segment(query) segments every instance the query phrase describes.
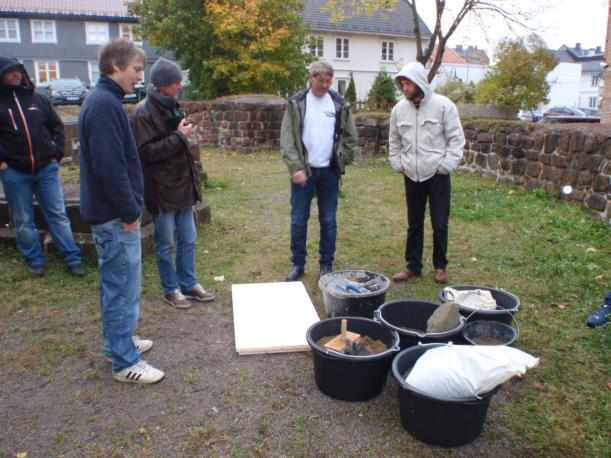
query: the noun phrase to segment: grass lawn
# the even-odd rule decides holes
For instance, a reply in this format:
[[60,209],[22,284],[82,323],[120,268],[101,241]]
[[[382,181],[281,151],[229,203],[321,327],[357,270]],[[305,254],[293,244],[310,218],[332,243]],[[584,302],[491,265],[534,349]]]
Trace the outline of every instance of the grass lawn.
[[[611,284],[611,239],[609,227],[582,213],[579,208],[548,198],[543,191],[530,192],[473,175],[458,173],[454,176],[448,256],[450,283],[491,285],[504,288],[522,299],[518,316],[520,337],[515,346],[542,359],[539,367],[529,372],[523,380],[509,382],[492,403],[480,444],[450,453],[428,447],[403,432],[397,418],[393,418],[383,438],[350,453],[357,455],[516,456],[609,456],[611,381],[609,366],[611,351],[610,328],[588,329],[584,318],[598,307]],[[209,176],[204,195],[212,210],[212,223],[201,230],[197,248],[198,271],[205,286],[215,289],[220,297],[207,319],[222,321],[233,346],[230,296],[232,283],[282,281],[289,268],[289,178],[277,151],[245,155],[206,149],[201,156]],[[5,248],[0,250],[0,324],[1,331],[0,382],[15,383],[21,366],[43,381],[61,364],[69,374],[71,361],[99,347],[99,342],[88,343],[86,335],[94,336],[98,320],[95,266],[89,264],[86,281],[70,278],[54,255],[43,279],[31,279],[17,253]],[[336,268],[364,268],[390,276],[403,267],[406,220],[402,180],[382,157],[359,162],[349,167],[343,183],[339,206]],[[347,435],[325,436],[327,416],[301,417],[294,412],[287,426],[274,430],[276,423],[264,422],[249,440],[222,423],[191,427],[185,454],[250,456],[254,455],[333,456],[357,438]],[[109,435],[99,452],[111,450],[119,456],[168,456],[179,452],[165,443],[187,441],[183,435],[170,435],[164,443],[147,442],[135,432],[131,439],[119,438],[109,425]],[[423,277],[407,285],[392,285],[386,299],[413,298],[435,301],[439,286],[432,281],[430,225],[427,220]],[[325,314],[322,295],[318,288],[318,214],[313,206],[308,245],[309,258],[304,283],[321,317]],[[42,456],[80,450],[96,455],[80,435],[69,442],[70,432],[56,433],[54,446],[41,442]],[[334,422],[353,422],[369,403],[348,404],[322,397],[320,404],[338,412]],[[143,302],[157,301],[161,287],[153,258],[144,262]],[[300,359],[286,357],[285,364],[294,364],[301,376],[296,384],[315,391],[308,355]],[[252,375],[242,376],[243,389],[254,390],[236,401],[265,411],[265,395],[248,385]],[[15,437],[3,439],[0,433],[0,457],[27,449],[27,443]],[[20,402],[0,387],[0,408]],[[303,430],[313,431],[322,442],[314,449]],[[384,402],[396,402],[394,383],[390,381]],[[260,356],[258,361],[273,361],[281,365],[281,357]],[[5,426],[16,418],[2,416],[0,430]],[[273,386],[274,364],[266,370]],[[66,179],[74,180],[75,172],[65,169]],[[212,282],[212,276],[225,276],[225,282]],[[184,383],[192,383],[189,374],[181,376]],[[228,351],[236,365],[243,361]],[[73,324],[61,329],[58,322]],[[220,366],[219,380],[226,376]],[[114,382],[96,382],[103,387]],[[31,325],[39,331],[32,336]],[[150,393],[161,388],[148,387]]]

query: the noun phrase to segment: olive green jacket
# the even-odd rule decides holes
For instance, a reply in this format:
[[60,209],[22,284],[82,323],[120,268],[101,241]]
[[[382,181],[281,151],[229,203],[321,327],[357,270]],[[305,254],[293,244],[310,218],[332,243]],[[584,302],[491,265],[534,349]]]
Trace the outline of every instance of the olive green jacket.
[[[300,92],[289,99],[281,126],[280,142],[283,159],[287,165],[291,175],[297,171],[304,170],[310,177],[311,171],[308,162],[307,151],[302,140],[303,126],[306,108],[306,96],[309,89]],[[357,141],[356,129],[348,104],[338,92],[329,91],[335,107],[336,119],[331,164],[339,175],[345,174],[345,166],[353,162]]]

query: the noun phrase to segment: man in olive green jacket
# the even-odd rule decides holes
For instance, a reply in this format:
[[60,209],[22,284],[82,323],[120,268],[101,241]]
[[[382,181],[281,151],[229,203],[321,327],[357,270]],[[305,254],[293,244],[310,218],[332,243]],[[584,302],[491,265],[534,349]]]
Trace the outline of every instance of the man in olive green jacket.
[[311,201],[315,192],[317,197],[320,229],[319,253],[320,257],[320,277],[332,271],[335,251],[337,227],[336,217],[340,180],[340,176],[344,174],[346,165],[353,162],[357,139],[356,129],[348,105],[340,94],[330,89],[333,76],[333,68],[327,63],[319,61],[311,65],[309,78],[310,88],[295,95],[289,99],[281,127],[281,142],[282,156],[288,167],[291,181],[291,254],[292,267],[286,278],[287,281],[296,281],[304,275],[307,252],[306,248],[307,230]]

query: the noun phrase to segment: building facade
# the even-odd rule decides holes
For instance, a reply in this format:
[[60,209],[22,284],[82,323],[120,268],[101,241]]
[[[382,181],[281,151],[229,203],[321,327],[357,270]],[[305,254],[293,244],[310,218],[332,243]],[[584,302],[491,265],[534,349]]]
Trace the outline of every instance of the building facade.
[[[36,83],[62,78],[77,78],[90,85],[94,85],[99,75],[97,64],[97,53],[101,45],[115,38],[121,37],[131,39],[145,50],[147,57],[147,67],[154,62],[161,53],[138,37],[138,18],[129,14],[127,6],[120,0],[106,0],[99,2],[88,0],[75,1],[61,0],[0,0],[0,54],[18,58]],[[149,74],[145,72],[145,81]]]

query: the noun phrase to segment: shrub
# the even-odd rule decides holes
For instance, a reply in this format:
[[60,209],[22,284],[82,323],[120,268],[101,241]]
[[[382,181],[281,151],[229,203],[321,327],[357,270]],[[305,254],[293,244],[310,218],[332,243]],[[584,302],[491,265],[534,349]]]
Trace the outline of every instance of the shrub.
[[389,112],[396,103],[397,102],[396,93],[396,87],[392,78],[387,74],[383,72],[379,72],[367,96],[367,106],[370,111],[380,111]]

